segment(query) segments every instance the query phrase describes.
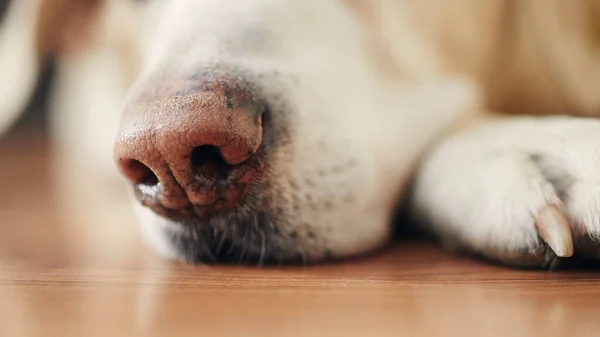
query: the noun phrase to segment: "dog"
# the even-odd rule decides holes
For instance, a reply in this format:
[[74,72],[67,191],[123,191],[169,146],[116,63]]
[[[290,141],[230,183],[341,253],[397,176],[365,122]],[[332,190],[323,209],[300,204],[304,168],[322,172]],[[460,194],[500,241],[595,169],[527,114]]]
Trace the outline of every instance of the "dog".
[[390,241],[394,214],[401,200],[414,225],[438,238],[447,248],[465,251],[511,266],[546,267],[576,253],[595,259],[600,258],[600,122],[594,119],[600,112],[600,0],[524,0],[520,1],[284,0],[12,0],[5,3],[0,30],[0,124],[6,130],[28,101],[44,64],[51,58],[57,64],[50,102],[52,136],[66,161],[88,166],[99,175],[118,176],[116,167],[128,185],[144,236],[156,251],[166,257],[192,262],[309,263],[352,257],[378,249]]

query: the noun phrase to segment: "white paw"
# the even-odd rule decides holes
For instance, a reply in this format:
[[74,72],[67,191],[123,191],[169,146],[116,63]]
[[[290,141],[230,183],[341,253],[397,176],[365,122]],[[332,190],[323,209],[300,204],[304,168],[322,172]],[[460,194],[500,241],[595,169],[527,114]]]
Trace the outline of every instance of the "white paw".
[[417,175],[411,201],[411,208],[419,224],[437,236],[448,246],[467,250],[504,263],[523,266],[546,266],[561,258],[570,257],[575,252],[593,258],[600,258],[600,122],[595,120],[555,117],[543,119],[524,118],[493,122],[465,131],[442,143],[427,156]]

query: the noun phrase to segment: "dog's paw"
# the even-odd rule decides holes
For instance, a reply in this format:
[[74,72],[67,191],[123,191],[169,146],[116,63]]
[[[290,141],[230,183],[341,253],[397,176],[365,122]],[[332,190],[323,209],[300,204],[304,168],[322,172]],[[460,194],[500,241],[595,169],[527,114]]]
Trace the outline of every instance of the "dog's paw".
[[417,175],[411,200],[412,211],[419,223],[441,239],[446,245],[476,253],[497,261],[518,266],[547,266],[562,258],[570,257],[574,252],[600,260],[600,122],[594,120],[563,118],[519,119],[492,123],[465,131],[442,143],[427,156]]

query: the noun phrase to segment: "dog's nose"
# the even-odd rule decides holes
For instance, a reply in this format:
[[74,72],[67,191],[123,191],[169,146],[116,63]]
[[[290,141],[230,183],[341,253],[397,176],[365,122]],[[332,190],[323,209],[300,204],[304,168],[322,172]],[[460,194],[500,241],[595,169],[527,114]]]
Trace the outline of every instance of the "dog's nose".
[[115,147],[115,157],[121,172],[132,183],[139,201],[161,215],[171,218],[205,217],[233,206],[245,195],[249,187],[262,171],[263,164],[256,154],[261,145],[263,132],[262,118],[266,105],[252,93],[237,83],[224,80],[199,83],[186,82],[182,84],[164,82],[142,91],[124,113],[121,129]]

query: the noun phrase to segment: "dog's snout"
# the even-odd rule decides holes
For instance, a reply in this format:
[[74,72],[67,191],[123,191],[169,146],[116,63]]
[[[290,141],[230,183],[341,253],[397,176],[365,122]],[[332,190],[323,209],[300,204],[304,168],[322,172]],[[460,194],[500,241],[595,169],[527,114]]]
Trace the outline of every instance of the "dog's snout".
[[172,218],[196,216],[204,217],[234,206],[244,195],[249,186],[262,171],[261,159],[255,156],[261,145],[263,133],[262,118],[266,105],[251,92],[238,83],[226,80],[214,80],[197,83],[186,81],[182,84],[163,82],[149,90],[144,90],[125,112],[121,129],[115,148],[116,161],[122,173],[134,186],[138,199],[159,214]]

